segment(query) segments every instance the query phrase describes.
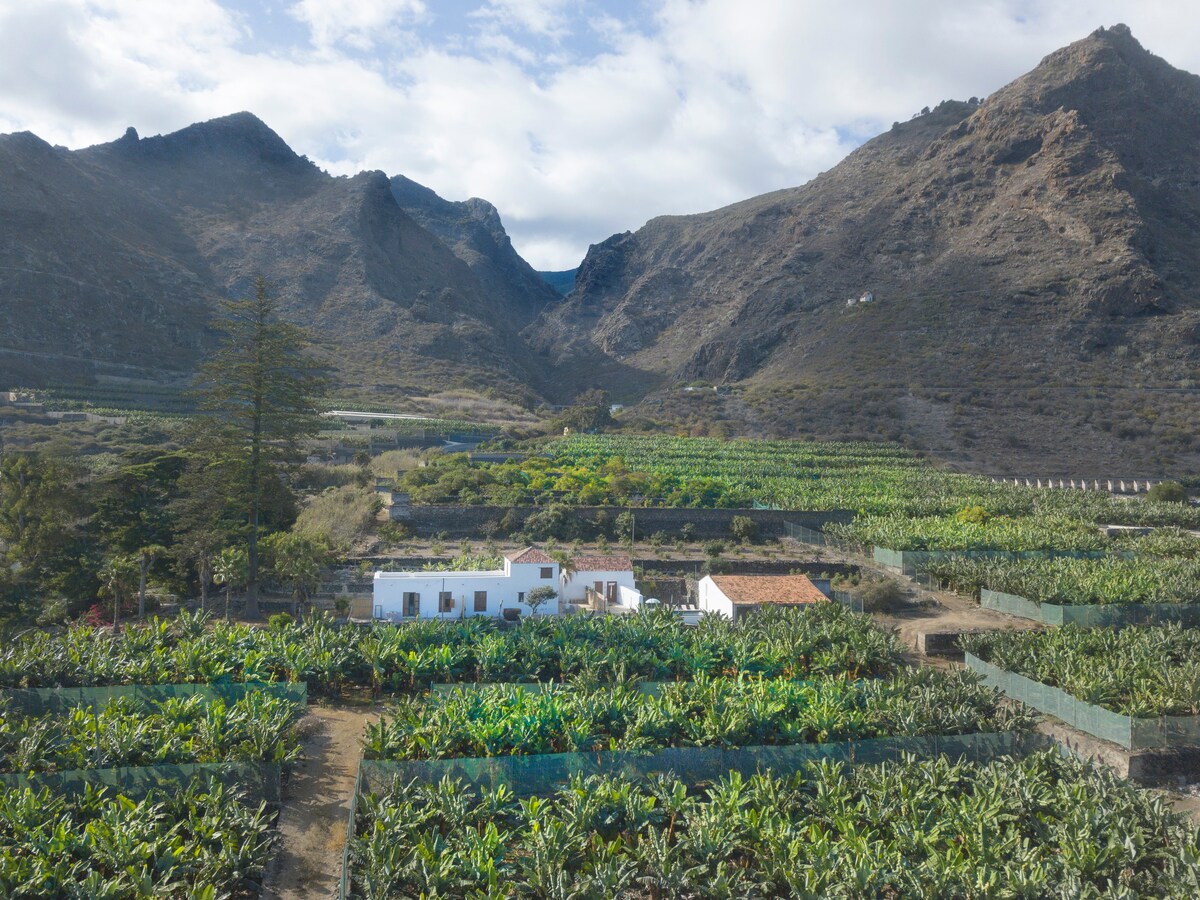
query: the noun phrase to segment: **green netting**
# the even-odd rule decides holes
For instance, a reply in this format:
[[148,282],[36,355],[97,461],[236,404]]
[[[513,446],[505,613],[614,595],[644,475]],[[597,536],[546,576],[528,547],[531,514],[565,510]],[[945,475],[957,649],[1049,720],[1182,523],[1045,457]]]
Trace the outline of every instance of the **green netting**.
[[986,589],[981,589],[981,605],[986,608],[1056,626],[1069,624],[1087,627],[1120,627],[1145,624],[1176,623],[1189,626],[1200,625],[1200,604],[1190,603],[1134,604],[1130,603],[1064,605],[1048,603],[1039,603],[1017,595]]
[[361,790],[378,793],[395,779],[437,784],[445,777],[463,780],[468,787],[491,788],[504,783],[519,796],[549,795],[576,775],[607,774],[639,779],[653,773],[671,773],[693,784],[720,779],[734,770],[748,776],[768,769],[777,774],[792,773],[817,760],[844,761],[851,764],[876,763],[899,758],[904,752],[925,756],[943,755],[982,762],[1001,756],[1022,755],[1049,744],[1043,735],[1011,732],[949,736],[890,737],[837,743],[733,748],[672,748],[656,751],[608,751],[485,758],[395,761],[362,760],[360,770]]
[[338,894],[339,900],[347,900],[350,894],[351,880],[351,849],[352,841],[356,833],[356,821],[359,799],[363,786],[363,777],[362,766],[360,761],[348,814]]
[[1008,732],[950,736],[892,737],[840,743],[736,748],[673,748],[655,752],[613,751],[491,758],[412,761],[361,761],[349,820],[339,892],[340,900],[347,899],[352,878],[350,843],[356,832],[356,815],[360,795],[385,791],[396,779],[435,784],[445,777],[463,779],[469,791],[505,784],[519,797],[551,794],[576,775],[608,774],[637,780],[656,773],[669,773],[692,784],[714,781],[736,771],[748,776],[769,770],[777,775],[797,772],[813,761],[828,760],[860,765],[895,760],[907,752],[924,757],[940,755],[982,763],[1004,756],[1025,756],[1053,745],[1053,740],[1039,733]]
[[1080,700],[1060,689],[1005,670],[966,652],[965,657],[966,665],[983,676],[986,683],[1001,690],[1009,697],[1056,718],[1079,730],[1131,750],[1169,748],[1186,745],[1200,744],[1200,716],[1165,716],[1150,718],[1133,718]]
[[[441,696],[450,695],[457,691],[483,691],[517,689],[542,693],[570,686],[565,682],[546,682],[533,681],[529,682],[484,682],[438,683],[430,684],[430,693]],[[679,682],[636,682],[631,686],[645,694],[658,695],[664,686]]]
[[207,698],[236,701],[253,692],[265,692],[305,707],[307,703],[307,683],[240,683],[152,685],[122,685],[97,687],[18,689],[0,691],[0,698],[8,700],[32,715],[54,714],[82,706],[106,707],[113,698],[129,698],[151,704],[177,697],[203,696]]
[[36,790],[47,788],[54,792],[69,795],[83,794],[89,786],[106,786],[115,788],[131,799],[140,799],[154,789],[172,793],[182,790],[196,778],[212,779],[229,786],[240,788],[252,797],[274,804],[280,801],[281,766],[273,763],[238,762],[234,763],[208,763],[78,770],[22,775],[0,775],[0,789],[11,790],[30,787]]
[[988,550],[944,550],[928,551],[896,550],[875,546],[872,552],[873,560],[880,565],[900,572],[906,575],[913,575],[931,563],[955,557],[962,557],[975,559],[986,558],[1014,559],[1043,559],[1063,557],[1082,559],[1097,559],[1106,556],[1106,551],[1028,550],[1024,551]]

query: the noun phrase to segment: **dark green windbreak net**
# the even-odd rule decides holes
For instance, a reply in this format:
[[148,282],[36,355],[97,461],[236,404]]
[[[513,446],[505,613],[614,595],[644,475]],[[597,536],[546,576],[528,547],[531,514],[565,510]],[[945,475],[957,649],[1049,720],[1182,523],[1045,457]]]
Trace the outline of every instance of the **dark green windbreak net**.
[[1001,733],[946,736],[890,737],[840,743],[733,748],[670,748],[652,752],[614,751],[432,760],[385,761],[363,760],[360,768],[363,793],[382,790],[395,779],[435,784],[448,776],[478,788],[492,788],[503,783],[520,796],[551,794],[575,775],[609,774],[639,779],[653,773],[673,772],[676,777],[694,783],[714,781],[734,770],[748,776],[769,769],[777,775],[796,772],[814,760],[838,760],[852,764],[875,763],[898,759],[906,752],[924,756],[944,755],[982,763],[1001,756],[1024,755],[1046,746],[1048,739],[1039,734]]
[[59,713],[74,708],[90,706],[102,708],[115,698],[127,698],[150,704],[159,703],[170,698],[200,696],[234,702],[251,693],[261,692],[285,699],[302,707],[307,707],[307,683],[273,682],[269,683],[239,683],[148,685],[122,685],[99,687],[16,689],[0,691],[0,700],[8,700],[30,715],[36,716]]
[[173,793],[183,790],[196,779],[206,779],[242,790],[247,796],[273,804],[279,803],[281,770],[278,764],[270,763],[241,762],[237,763],[208,763],[78,770],[22,775],[0,775],[0,790],[16,790],[27,787],[37,790],[48,788],[53,792],[70,796],[82,794],[90,787],[105,786],[113,788],[131,799],[137,800],[154,790]]

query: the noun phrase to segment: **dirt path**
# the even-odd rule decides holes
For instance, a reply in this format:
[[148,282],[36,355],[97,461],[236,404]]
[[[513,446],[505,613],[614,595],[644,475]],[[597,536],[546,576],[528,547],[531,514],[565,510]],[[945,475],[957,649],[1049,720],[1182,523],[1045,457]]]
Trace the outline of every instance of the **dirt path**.
[[267,872],[262,896],[271,900],[292,900],[336,897],[340,877],[347,822],[358,764],[361,757],[361,739],[366,723],[378,717],[379,709],[366,705],[311,706],[300,726],[307,735],[303,742],[304,755],[285,789],[280,817],[278,843]]
[[923,633],[1004,630],[1028,630],[1042,627],[1039,623],[982,608],[976,601],[949,591],[935,591],[927,589],[912,579],[884,569],[867,557],[838,552],[830,548],[821,548],[818,557],[834,562],[851,564],[878,575],[893,579],[903,586],[908,595],[902,607],[886,612],[876,612],[871,615],[884,627],[895,629],[901,640],[910,651],[910,661],[940,667],[951,665],[945,658],[928,657],[918,651],[918,635]]

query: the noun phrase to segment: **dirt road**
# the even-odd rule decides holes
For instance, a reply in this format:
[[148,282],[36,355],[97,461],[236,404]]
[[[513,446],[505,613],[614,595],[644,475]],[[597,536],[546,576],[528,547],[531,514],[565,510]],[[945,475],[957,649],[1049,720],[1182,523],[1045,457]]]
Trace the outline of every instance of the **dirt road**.
[[379,709],[366,705],[311,706],[301,726],[307,737],[303,740],[304,755],[285,788],[279,824],[279,838],[266,877],[262,896],[271,900],[292,900],[336,897],[340,877],[349,811],[361,749],[361,738],[366,724],[379,716]]

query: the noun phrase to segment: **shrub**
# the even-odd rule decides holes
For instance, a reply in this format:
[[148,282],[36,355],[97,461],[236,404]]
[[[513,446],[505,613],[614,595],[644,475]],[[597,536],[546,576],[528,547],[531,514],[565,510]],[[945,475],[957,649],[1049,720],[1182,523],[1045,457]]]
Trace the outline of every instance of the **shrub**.
[[738,515],[733,517],[730,522],[730,531],[733,537],[741,543],[756,543],[759,535],[757,525],[751,517]]
[[578,520],[573,510],[564,504],[552,504],[546,508],[532,513],[525,521],[524,530],[537,540],[546,540],[553,539],[569,541],[578,535]]
[[891,579],[882,579],[863,582],[852,592],[854,597],[860,602],[863,612],[886,612],[894,610],[903,600],[904,592],[898,583]]
[[1187,492],[1179,482],[1170,481],[1157,484],[1152,486],[1147,493],[1146,499],[1151,501],[1185,503],[1188,499]]

